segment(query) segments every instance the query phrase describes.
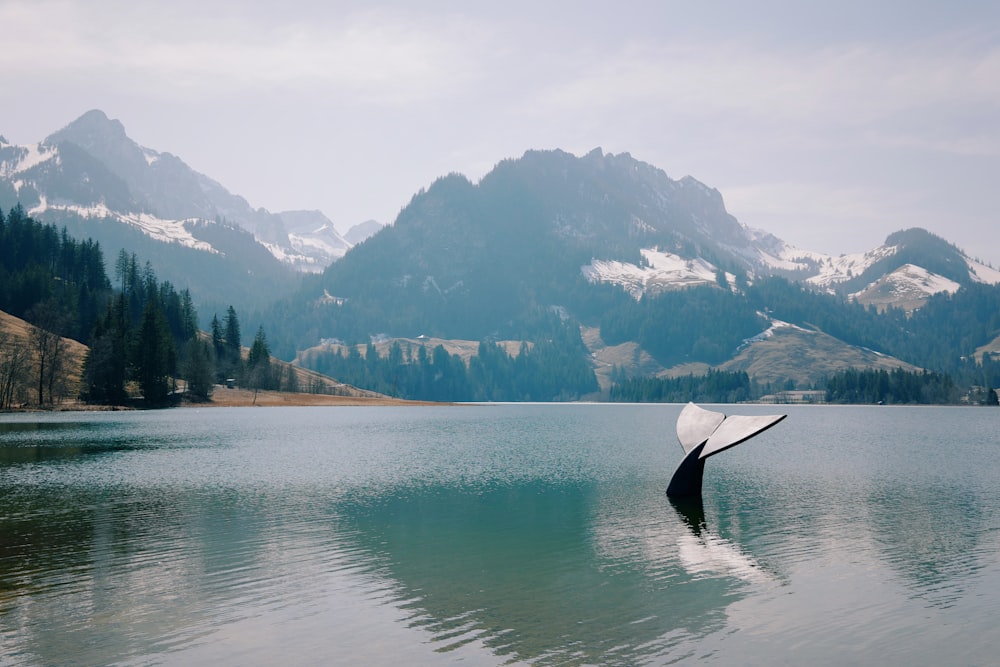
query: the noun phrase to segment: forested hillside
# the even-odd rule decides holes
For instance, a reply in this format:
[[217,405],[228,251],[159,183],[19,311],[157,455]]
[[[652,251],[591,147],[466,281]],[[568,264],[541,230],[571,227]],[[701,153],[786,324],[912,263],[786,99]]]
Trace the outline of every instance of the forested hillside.
[[932,296],[925,306],[909,315],[900,310],[890,309],[882,313],[833,295],[813,291],[780,278],[771,278],[757,282],[748,289],[747,296],[753,306],[767,311],[774,318],[805,327],[819,329],[846,342],[898,358],[925,369],[953,375],[958,383],[1000,386],[999,365],[986,354],[981,364],[973,357],[976,349],[1000,334],[1000,287],[973,283],[951,295],[944,293]]
[[440,344],[432,348],[419,344],[392,342],[386,354],[380,355],[374,343],[330,351],[320,348],[306,351],[298,359],[305,365],[349,384],[400,398],[443,401],[546,401],[575,400],[597,392],[598,385],[577,332],[563,328],[558,336],[533,345],[524,342],[517,353],[511,355],[497,343],[481,341],[476,354],[467,361],[457,354],[451,354]]
[[6,215],[0,210],[0,310],[43,327],[54,333],[87,343],[95,321],[102,310],[110,289],[100,245],[90,240],[78,241],[51,225],[42,225],[27,217],[20,206],[16,206]]
[[[100,245],[92,240],[75,241],[63,230],[34,221],[17,205],[5,217],[0,211],[0,309],[28,321],[32,327],[27,338],[4,334],[0,347],[0,379],[2,407],[27,401],[37,404],[52,403],[62,397],[60,378],[73,373],[62,336],[90,345],[82,368],[81,397],[91,402],[124,403],[129,399],[129,383],[134,383],[147,404],[162,404],[174,388],[174,379],[180,375],[182,360],[187,366],[185,375],[199,384],[190,360],[201,352],[206,369],[211,359],[196,341],[197,315],[188,290],[177,291],[169,282],[159,282],[149,262],[141,268],[135,254],[120,253],[115,269],[117,290],[107,276]],[[210,386],[216,379],[211,375],[204,380]]]

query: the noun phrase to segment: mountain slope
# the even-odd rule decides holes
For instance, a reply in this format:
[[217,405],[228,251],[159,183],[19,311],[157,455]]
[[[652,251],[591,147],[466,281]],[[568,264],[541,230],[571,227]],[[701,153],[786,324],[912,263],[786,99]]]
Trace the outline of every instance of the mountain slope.
[[868,349],[847,344],[825,333],[775,321],[765,334],[750,342],[731,360],[718,366],[721,371],[743,371],[760,383],[770,383],[776,385],[790,381],[797,387],[807,387],[821,382],[838,371],[848,368],[868,368],[891,370],[898,368],[910,371],[918,371],[917,367],[890,356]]
[[0,138],[0,207],[8,210],[19,202],[32,218],[64,227],[76,238],[91,238],[101,244],[107,266],[113,266],[117,253],[123,249],[155,264],[160,275],[180,287],[187,287],[205,312],[231,303],[243,309],[259,306],[293,290],[298,278],[290,266],[281,263],[248,231],[231,222],[206,215],[215,211],[207,203],[202,186],[208,182],[172,156],[144,149],[127,138],[121,125],[98,112],[91,112],[41,143],[29,146],[13,146]]
[[[26,358],[31,359],[31,330],[35,327],[26,321],[0,310],[0,339],[4,344],[1,356],[5,366],[0,372],[6,382],[10,385],[7,389],[12,407],[37,402],[38,377],[34,368],[29,369],[22,377],[18,377],[11,361],[14,355],[23,353]],[[60,338],[64,347],[63,370],[56,383],[55,393],[59,401],[68,398],[74,398],[79,394],[82,365],[88,348],[81,343],[70,338]]]
[[[245,199],[230,193],[217,182],[193,170],[176,156],[140,146],[128,137],[120,121],[110,119],[100,110],[92,110],[45,139],[44,145],[59,147],[67,143],[77,146],[97,160],[126,184],[136,203],[145,211],[167,220],[201,219],[205,220],[224,219],[247,229],[263,240],[274,243],[285,243],[287,239],[280,217],[261,209],[253,209]],[[115,206],[109,206],[114,210],[121,210]]]
[[362,242],[382,229],[385,225],[375,220],[368,220],[351,227],[344,235],[344,239],[348,241],[352,246]]
[[[325,272],[321,286],[343,303],[343,311],[322,326],[332,336],[356,341],[378,332],[401,336],[429,335],[475,339],[490,336],[523,335],[523,323],[540,309],[563,308],[586,320],[600,317],[600,309],[588,305],[593,284],[604,280],[609,267],[629,271],[675,263],[692,266],[681,282],[705,284],[713,282],[723,266],[740,273],[749,269],[758,255],[751,236],[724,208],[719,193],[688,177],[675,182],[662,172],[627,155],[614,156],[595,151],[580,159],[560,151],[529,151],[521,159],[502,162],[476,185],[456,173],[438,180],[427,190],[416,195],[391,226],[354,249]],[[639,278],[632,281],[643,291],[651,281]]]
[[[66,226],[74,234],[99,240],[107,252],[110,263],[120,247],[163,261],[158,270],[173,282],[191,287],[192,293],[206,301],[250,304],[271,300],[291,290],[296,282],[294,270],[318,272],[345,253],[352,245],[335,231],[331,222],[316,211],[307,225],[286,229],[286,219],[296,223],[303,217],[299,211],[277,214],[251,207],[244,198],[231,193],[216,181],[193,170],[177,157],[141,146],[127,136],[123,124],[94,109],[35,145],[15,146],[0,138],[0,207],[8,209],[19,202],[34,219]],[[189,256],[192,249],[212,270],[192,282],[185,273],[200,261]],[[136,238],[135,231],[154,243]]]

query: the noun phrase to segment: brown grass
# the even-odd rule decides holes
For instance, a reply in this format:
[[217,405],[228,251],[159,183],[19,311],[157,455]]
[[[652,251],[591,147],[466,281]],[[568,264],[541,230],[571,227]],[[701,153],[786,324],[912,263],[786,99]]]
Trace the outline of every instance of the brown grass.
[[[88,348],[77,341],[63,337],[63,341],[66,345],[65,369],[66,375],[64,389],[66,395],[75,397],[79,392],[83,364]],[[28,346],[32,325],[21,319],[0,310],[0,331],[8,334]],[[32,385],[37,386],[37,375],[35,375]]]
[[183,407],[246,407],[255,406],[260,407],[301,406],[395,406],[444,405],[439,403],[406,400],[373,394],[366,396],[340,396],[321,394],[264,391],[254,392],[253,390],[216,387],[210,402],[184,402]]

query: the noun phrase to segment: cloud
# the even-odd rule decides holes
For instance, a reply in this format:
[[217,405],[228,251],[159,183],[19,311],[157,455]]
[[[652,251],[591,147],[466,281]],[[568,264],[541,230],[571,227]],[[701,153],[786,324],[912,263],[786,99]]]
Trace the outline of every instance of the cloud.
[[665,118],[726,118],[816,128],[826,125],[851,127],[886,121],[909,110],[938,105],[956,108],[972,104],[1000,108],[1000,49],[989,33],[955,32],[929,40],[824,43],[815,47],[720,34],[712,41],[673,36],[662,39],[640,26],[635,35],[595,42],[519,24],[516,16],[499,20],[471,14],[352,8],[324,14],[314,7],[293,4],[284,13],[255,6],[197,4],[44,1],[0,3],[0,25],[17,26],[5,34],[7,65],[21,76],[82,77],[100,87],[139,88],[152,96],[195,95],[210,97],[251,92],[274,94],[289,90],[322,97],[339,95],[355,103],[398,106],[466,96],[491,98],[505,110],[520,117],[606,117],[641,108]]
[[44,76],[85,77],[112,88],[140,87],[152,95],[200,94],[208,96],[256,91],[271,94],[285,90],[310,91],[319,95],[340,95],[368,103],[396,105],[435,98],[462,85],[470,76],[471,61],[465,53],[478,28],[454,18],[433,23],[370,11],[354,13],[336,20],[311,21],[303,17],[286,17],[280,22],[257,16],[207,16],[179,12],[166,4],[149,5],[140,16],[137,10],[119,12],[115,4],[93,4],[58,1],[26,4],[14,3],[0,6],[0,24],[19,26],[4,47],[20,77]]
[[958,108],[971,103],[1000,106],[1000,44],[981,50],[969,47],[966,39],[958,35],[929,47],[923,44],[847,44],[825,47],[812,51],[791,50],[739,40],[713,43],[632,44],[616,53],[605,54],[573,80],[563,82],[540,94],[536,102],[539,113],[582,108],[616,109],[624,104],[645,104],[665,114],[707,115],[737,115],[788,122],[859,125],[882,120],[908,109],[944,104]]
[[888,204],[887,199],[892,197],[889,193],[874,187],[857,187],[830,189],[827,185],[796,182],[770,182],[726,188],[725,198],[728,207],[752,212],[756,216],[770,217],[788,209],[805,211],[814,209],[824,211],[824,217],[862,222],[878,219],[884,212],[879,209]]

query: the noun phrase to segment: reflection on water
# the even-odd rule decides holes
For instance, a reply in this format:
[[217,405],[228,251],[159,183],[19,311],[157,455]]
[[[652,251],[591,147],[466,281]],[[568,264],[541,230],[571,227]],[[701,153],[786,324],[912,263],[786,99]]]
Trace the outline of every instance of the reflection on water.
[[76,437],[81,433],[92,429],[91,425],[84,423],[60,422],[18,422],[8,423],[0,422],[0,437],[9,442],[16,442],[17,446],[0,447],[0,465],[22,463],[34,463],[92,455],[128,449],[133,446],[127,443],[113,440],[93,441]]
[[702,497],[671,499],[670,501],[691,532],[682,534],[678,541],[677,554],[685,570],[694,577],[715,576],[731,576],[750,583],[771,583],[777,581],[776,577],[763,568],[753,557],[744,552],[739,545],[714,533],[707,527]]
[[[443,652],[477,640],[501,657],[542,663],[633,664],[651,655],[667,655],[679,637],[696,636],[724,626],[724,608],[751,564],[731,543],[711,537],[706,530],[697,535],[670,509],[662,490],[643,487],[644,494],[630,494],[629,508],[607,506],[599,485],[592,482],[565,484],[539,482],[483,489],[435,487],[403,490],[362,504],[341,503],[341,517],[354,528],[355,538],[396,584],[395,594],[414,615],[411,622],[429,631]],[[725,567],[710,574],[705,568],[725,560]],[[638,514],[647,517],[639,526],[633,520]]]
[[[681,453],[671,433],[679,406],[494,406],[445,409],[215,410],[82,416],[11,416],[0,431],[0,665],[185,664],[666,664],[675,662],[837,664],[854,662],[988,664],[1000,641],[993,619],[1000,610],[998,467],[990,411],[801,408],[769,434],[712,459],[706,470],[703,502],[670,501],[662,491]],[[938,445],[960,428],[970,437],[958,440],[961,456]]]

